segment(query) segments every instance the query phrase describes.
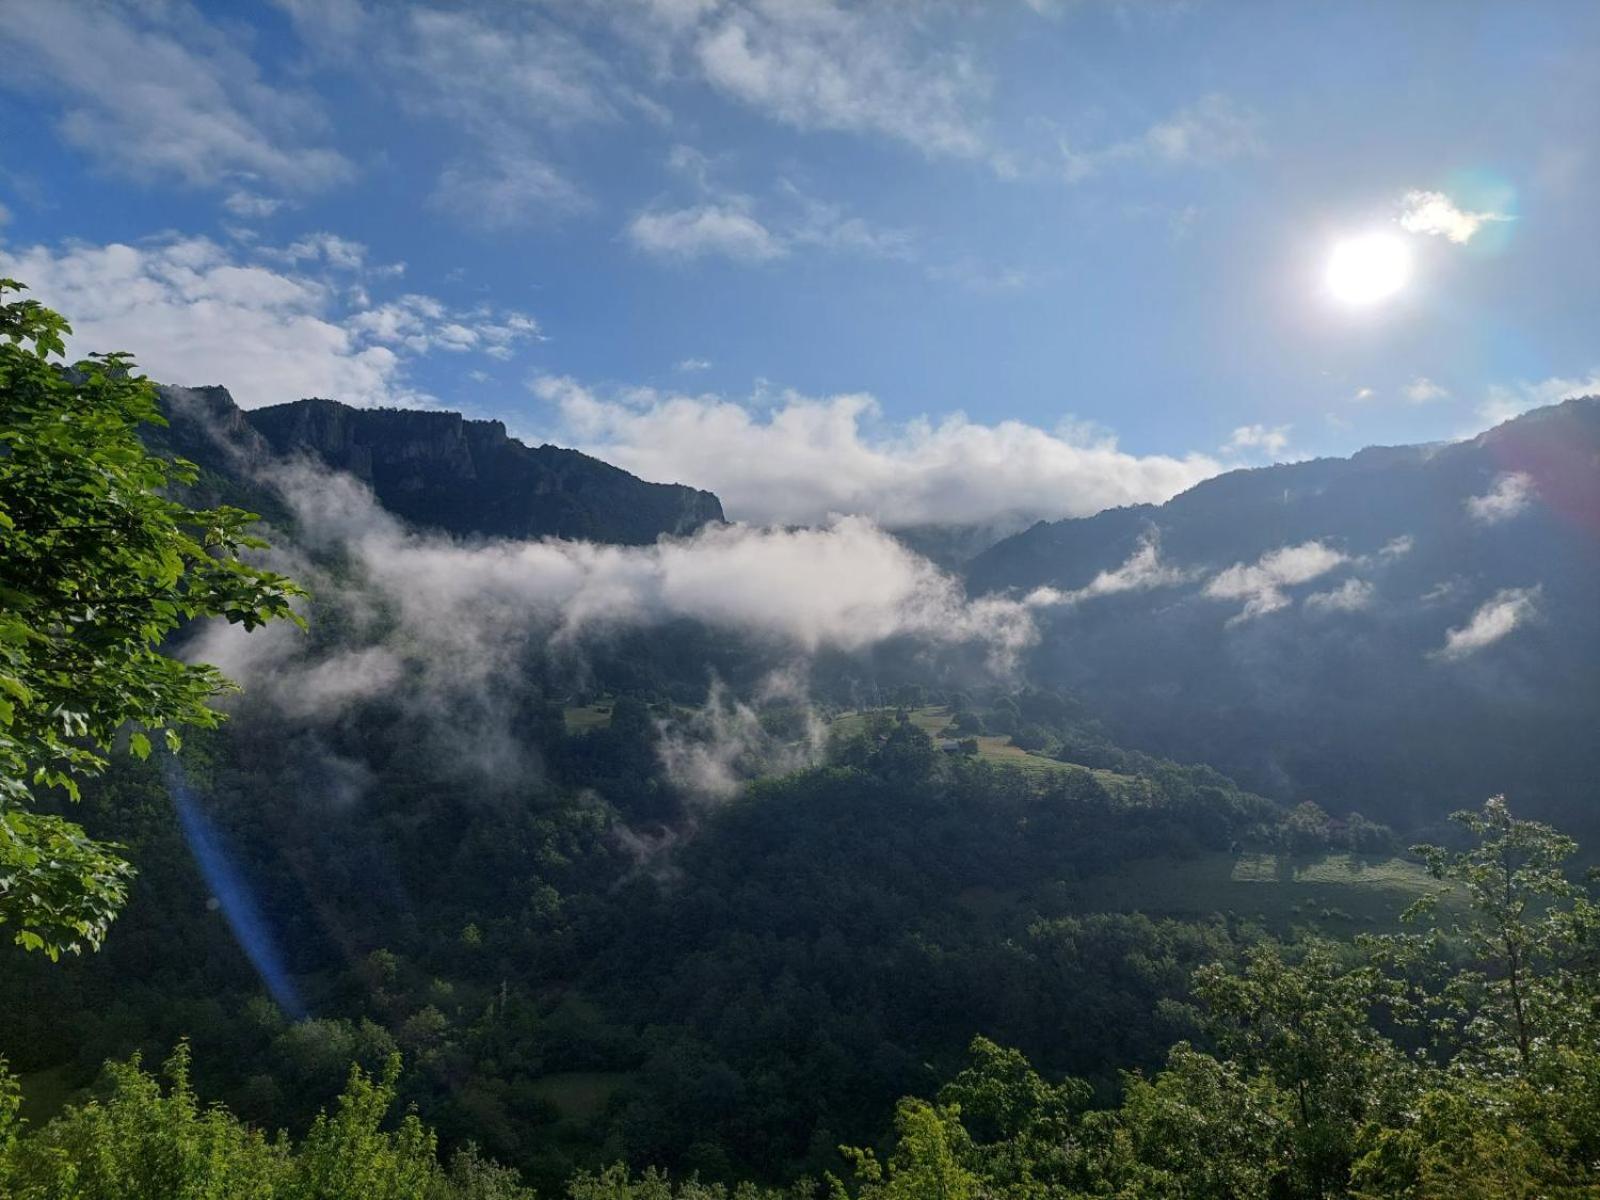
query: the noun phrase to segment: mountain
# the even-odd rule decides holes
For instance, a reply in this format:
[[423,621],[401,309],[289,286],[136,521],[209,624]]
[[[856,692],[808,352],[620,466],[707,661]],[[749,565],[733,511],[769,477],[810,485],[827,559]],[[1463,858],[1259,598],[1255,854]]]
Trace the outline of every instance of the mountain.
[[[215,476],[248,485],[239,466],[303,454],[366,482],[384,508],[414,525],[459,535],[516,538],[558,537],[624,544],[649,544],[662,535],[683,535],[725,519],[715,494],[678,484],[652,483],[577,451],[549,445],[529,446],[509,436],[502,422],[470,420],[451,412],[354,408],[331,400],[311,399],[246,411],[238,408],[223,387],[162,390],[171,425],[160,437],[165,447],[192,459]],[[275,502],[269,495],[254,498],[269,517]],[[221,433],[228,449],[219,448],[214,433]]]
[[1464,442],[1365,450],[1353,456],[1232,472],[1204,482],[1163,505],[1120,508],[1086,518],[1038,524],[976,556],[965,573],[972,593],[1034,594],[1043,634],[1029,666],[1036,680],[1079,693],[1122,740],[1182,759],[1207,761],[1257,790],[1398,822],[1428,820],[1481,794],[1506,790],[1524,809],[1596,824],[1584,798],[1600,768],[1600,747],[1592,733],[1600,716],[1600,399],[1586,398],[1535,410]]

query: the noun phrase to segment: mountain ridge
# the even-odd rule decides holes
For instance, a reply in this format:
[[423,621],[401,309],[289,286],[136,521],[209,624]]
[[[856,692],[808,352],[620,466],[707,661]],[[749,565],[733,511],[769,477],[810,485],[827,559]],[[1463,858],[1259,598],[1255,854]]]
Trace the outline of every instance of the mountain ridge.
[[331,469],[349,473],[368,485],[384,508],[414,526],[464,536],[590,540],[618,544],[649,544],[661,536],[682,536],[725,520],[720,501],[713,493],[676,483],[654,483],[579,451],[548,444],[530,446],[510,436],[503,422],[471,419],[450,410],[362,409],[316,397],[246,411],[235,404],[224,387],[160,389],[170,424],[157,440],[201,465],[236,481],[251,474],[239,464],[258,466],[270,459],[307,455]]

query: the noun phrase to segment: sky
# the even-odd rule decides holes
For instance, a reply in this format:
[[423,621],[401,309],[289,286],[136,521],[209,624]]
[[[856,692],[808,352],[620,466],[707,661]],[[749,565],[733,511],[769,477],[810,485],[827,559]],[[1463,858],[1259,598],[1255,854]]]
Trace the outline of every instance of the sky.
[[733,517],[782,523],[857,511],[893,524],[1066,516],[1168,495],[1225,468],[1466,435],[1531,406],[1599,389],[1600,6],[1589,3],[1252,3],[1247,0],[895,0],[854,6],[827,0],[435,0],[431,3],[0,0],[0,268],[74,320],[74,351],[129,349],[162,382],[225,385],[248,408],[317,394],[360,405],[434,406],[502,420],[516,436],[582,447],[647,476],[717,489]]

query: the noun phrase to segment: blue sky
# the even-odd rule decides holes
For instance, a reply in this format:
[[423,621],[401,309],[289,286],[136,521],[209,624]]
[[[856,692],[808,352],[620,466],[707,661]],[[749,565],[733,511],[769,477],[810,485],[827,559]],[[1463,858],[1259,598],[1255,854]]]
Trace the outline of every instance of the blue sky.
[[[128,347],[162,380],[226,384],[248,405],[326,393],[354,403],[431,404],[504,419],[516,433],[584,446],[648,475],[715,486],[738,515],[781,521],[859,510],[894,521],[1055,516],[1165,495],[1220,467],[1464,434],[1524,407],[1600,386],[1600,243],[1593,214],[1600,187],[1600,8],[1590,3],[1183,3],[752,0],[388,4],[303,0],[260,5],[0,0],[0,181],[0,264],[76,319],[83,349]],[[1336,244],[1376,230],[1405,250],[1411,277],[1389,298],[1357,307],[1330,297],[1324,275]]]

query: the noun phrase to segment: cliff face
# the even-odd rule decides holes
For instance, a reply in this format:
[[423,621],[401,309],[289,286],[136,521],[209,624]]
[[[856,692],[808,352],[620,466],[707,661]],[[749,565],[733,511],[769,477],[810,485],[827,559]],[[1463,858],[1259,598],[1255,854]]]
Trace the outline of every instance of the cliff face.
[[550,536],[624,544],[647,544],[663,534],[683,535],[724,519],[720,503],[714,494],[682,485],[650,483],[581,452],[548,445],[531,447],[510,437],[501,422],[468,420],[456,413],[406,410],[361,410],[328,400],[315,399],[241,412],[220,388],[168,390],[169,407],[176,419],[166,438],[181,454],[207,465],[183,416],[184,409],[197,413],[245,456],[306,454],[365,481],[385,508],[414,525],[461,535],[519,538]]

